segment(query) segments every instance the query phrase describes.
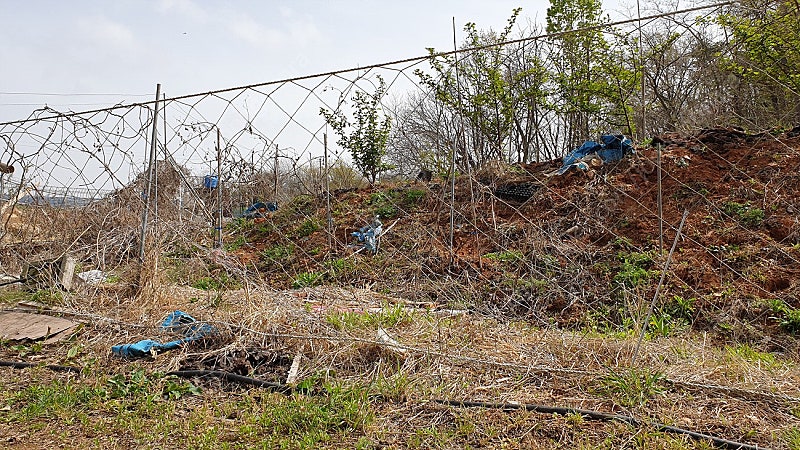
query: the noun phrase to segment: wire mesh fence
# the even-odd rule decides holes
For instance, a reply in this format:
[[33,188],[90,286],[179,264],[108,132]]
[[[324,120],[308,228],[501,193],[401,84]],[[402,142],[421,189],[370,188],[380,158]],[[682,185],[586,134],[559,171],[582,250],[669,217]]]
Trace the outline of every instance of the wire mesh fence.
[[[44,107],[23,120],[1,124],[5,162],[16,170],[2,176],[3,270],[14,274],[26,260],[68,253],[77,255],[83,266],[114,271],[142,258],[146,248],[175,261],[168,278],[189,285],[198,283],[196,264],[219,283],[237,286],[267,283],[278,289],[307,287],[327,283],[366,287],[394,294],[423,305],[480,309],[486,312],[527,316],[541,324],[628,328],[642,317],[643,301],[654,289],[653,277],[664,261],[664,242],[672,240],[683,210],[691,214],[662,298],[663,308],[690,319],[695,306],[677,300],[717,303],[714,296],[736,287],[737,296],[768,297],[787,282],[778,272],[797,263],[797,228],[791,176],[776,186],[773,181],[796,156],[792,134],[748,135],[731,130],[714,130],[640,149],[622,161],[595,165],[584,171],[552,175],[562,164],[554,159],[575,147],[566,125],[576,114],[525,102],[539,95],[536,64],[519,66],[527,56],[546,55],[559,43],[538,37],[501,44],[477,40],[473,48],[364,68],[115,107],[83,113],[63,112]],[[357,95],[373,95],[385,83],[378,110],[393,123],[386,159],[393,166],[376,185],[368,185],[324,113],[355,116]],[[448,89],[464,84],[476,89],[492,81],[481,68],[489,58],[502,68],[515,96],[511,114],[498,114],[503,101],[468,107]],[[378,252],[365,251],[352,235],[377,217],[383,223]],[[629,132],[608,120],[591,124],[611,133]],[[638,87],[632,83],[627,96],[634,106]],[[757,168],[749,154],[761,155]],[[724,241],[710,229],[726,233]]]
[[[738,423],[721,429],[771,443],[775,431],[754,432],[767,422],[771,431],[797,422],[783,407],[797,404],[797,365],[740,356],[742,347],[720,347],[709,341],[758,343],[759,348],[791,354],[800,325],[800,300],[795,276],[800,270],[799,202],[800,133],[797,128],[750,133],[737,128],[697,127],[667,133],[681,113],[694,125],[717,106],[712,87],[698,84],[682,110],[638,91],[643,75],[656,86],[659,71],[642,71],[644,66],[673,67],[698,55],[650,54],[644,59],[622,59],[613,47],[591,73],[615,80],[621,94],[595,112],[568,109],[553,78],[560,33],[500,43],[477,33],[469,48],[363,68],[176,97],[155,94],[153,101],[75,113],[42,108],[24,119],[0,124],[0,271],[17,279],[31,262],[69,255],[77,260],[76,272],[100,271],[101,284],[89,281],[54,295],[53,312],[91,321],[90,341],[108,357],[107,343],[151,338],[160,332],[153,319],[176,309],[191,310],[219,332],[199,346],[185,345],[176,357],[147,361],[160,372],[188,369],[228,370],[240,360],[242,373],[283,383],[295,362],[303,358],[299,378],[316,382],[320,373],[351,381],[373,380],[382,400],[406,401],[412,382],[419,398],[484,398],[532,402],[546,398],[598,409],[620,406],[666,424],[692,410],[698,423],[722,426],[705,416],[708,400],[725,405],[724,417],[759,417],[748,430]],[[380,138],[383,120],[390,124],[384,159],[368,167],[335,125],[343,118]],[[664,398],[619,399],[603,391],[632,365],[632,378],[653,376],[670,383]],[[635,134],[636,148],[619,158],[567,157],[587,138]],[[673,13],[649,17],[648,25],[670,32],[676,42],[691,34],[684,18]],[[636,36],[636,20],[590,28],[592,34]],[[769,402],[777,412],[752,411],[757,402]],[[649,336],[642,350],[628,337]],[[375,100],[375,116],[359,114]],[[48,302],[50,288],[31,297]]]

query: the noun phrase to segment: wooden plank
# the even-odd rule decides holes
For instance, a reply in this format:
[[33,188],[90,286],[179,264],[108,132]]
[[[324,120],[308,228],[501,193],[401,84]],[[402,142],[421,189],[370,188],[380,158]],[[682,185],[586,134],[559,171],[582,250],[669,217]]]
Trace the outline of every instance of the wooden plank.
[[[8,340],[36,340],[55,335],[66,331],[75,327],[79,324],[66,319],[39,314],[35,314],[15,312],[4,312],[0,314],[0,338]],[[60,335],[65,336],[67,332]]]

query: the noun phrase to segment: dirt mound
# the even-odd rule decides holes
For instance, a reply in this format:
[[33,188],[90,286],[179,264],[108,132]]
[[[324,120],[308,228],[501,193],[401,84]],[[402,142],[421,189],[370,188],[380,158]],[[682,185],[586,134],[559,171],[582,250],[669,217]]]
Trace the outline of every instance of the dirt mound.
[[[754,336],[778,329],[781,308],[800,307],[794,273],[800,272],[800,232],[797,201],[800,137],[793,133],[752,135],[733,128],[704,129],[693,135],[665,134],[619,162],[592,161],[587,170],[573,169],[555,176],[560,160],[515,166],[497,165],[456,180],[453,206],[448,179],[379,186],[331,195],[332,237],[328,239],[324,199],[299,198],[262,222],[234,231],[241,246],[234,250],[244,265],[252,267],[274,287],[287,288],[327,283],[370,287],[443,308],[467,303],[470,307],[529,317],[543,324],[582,328],[599,326],[614,329],[631,327],[638,319],[643,301],[653,296],[660,273],[684,211],[690,211],[658,301],[659,311],[700,327],[722,330],[742,328],[728,325],[753,321],[764,324]],[[372,255],[355,248],[351,233],[377,216],[381,217],[385,231],[378,254]],[[453,211],[452,249],[450,243],[451,206]]]

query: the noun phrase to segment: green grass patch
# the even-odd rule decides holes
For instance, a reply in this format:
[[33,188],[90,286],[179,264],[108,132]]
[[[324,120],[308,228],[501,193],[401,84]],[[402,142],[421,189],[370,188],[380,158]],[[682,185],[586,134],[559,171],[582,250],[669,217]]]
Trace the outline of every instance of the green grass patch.
[[782,432],[781,439],[790,450],[800,450],[800,428],[796,427],[792,427],[787,429]]
[[743,362],[756,366],[766,370],[771,370],[779,367],[784,364],[777,360],[775,355],[771,353],[758,351],[748,344],[743,343],[735,346],[726,346],[724,350],[726,354],[726,359],[730,362],[739,365]]
[[338,259],[329,260],[324,262],[323,265],[326,270],[326,279],[334,279],[345,276],[351,273],[354,269],[354,265],[352,261],[344,258],[336,258]]
[[15,304],[21,301],[28,300],[30,299],[31,294],[22,290],[16,289],[8,289],[0,291],[0,304]]
[[614,372],[613,371],[600,380],[600,385],[599,392],[609,396],[622,405],[628,407],[633,407],[643,405],[650,399],[665,392],[664,381],[665,377],[663,373],[646,368],[632,368]]
[[521,251],[513,250],[504,250],[506,251],[491,252],[483,255],[483,257],[493,261],[504,263],[512,263],[521,261],[525,258]]
[[749,202],[741,203],[731,201],[723,204],[723,212],[728,215],[736,218],[743,226],[752,227],[758,227],[764,221],[764,211],[761,209],[752,207]]
[[296,276],[292,284],[292,288],[298,289],[305,287],[311,287],[319,285],[324,281],[324,274],[316,272],[302,272]]
[[798,334],[800,331],[800,309],[796,308],[793,308],[780,299],[773,299],[768,301],[768,305],[775,315],[773,318],[778,321],[780,327],[791,334]]
[[228,251],[234,251],[239,249],[246,245],[247,243],[246,239],[244,235],[239,235],[233,241],[226,244],[224,248]]
[[359,386],[349,386],[342,384],[328,384],[323,387],[322,395],[311,396],[295,395],[288,397],[273,395],[265,396],[257,407],[258,412],[249,416],[239,428],[239,437],[245,439],[263,448],[281,448],[314,449],[331,441],[335,435],[361,434],[374,419],[374,413],[368,399],[368,390]]
[[40,303],[51,306],[55,306],[60,305],[63,301],[63,292],[58,290],[42,289],[32,293],[29,297],[29,301]]
[[227,272],[221,271],[217,275],[198,278],[191,283],[191,287],[198,289],[209,291],[213,290],[216,291],[230,289],[237,289],[241,286],[238,281],[228,275]]
[[294,245],[290,244],[284,245],[275,245],[271,247],[264,249],[261,254],[262,258],[273,261],[280,261],[285,260],[289,258],[294,254],[295,250]]
[[369,329],[377,329],[378,327],[389,328],[412,320],[412,314],[405,309],[400,303],[396,305],[384,305],[380,310],[375,312],[361,311],[330,311],[325,317],[326,322],[338,330]]
[[[333,444],[340,448],[373,448],[365,433],[375,416],[368,395],[369,387],[359,384],[328,383],[320,386],[314,396],[299,395],[285,396],[258,390],[247,390],[229,398],[220,398],[212,404],[186,399],[200,394],[200,389],[186,381],[136,369],[130,372],[97,379],[93,382],[74,379],[39,382],[23,388],[1,383],[0,406],[5,408],[0,415],[0,426],[10,425],[14,429],[29,433],[42,432],[50,438],[54,446],[83,447],[88,441],[73,440],[77,437],[106,436],[106,444],[111,437],[124,435],[128,443],[136,447],[159,448],[250,448],[313,449]],[[52,430],[48,423],[56,424]]]

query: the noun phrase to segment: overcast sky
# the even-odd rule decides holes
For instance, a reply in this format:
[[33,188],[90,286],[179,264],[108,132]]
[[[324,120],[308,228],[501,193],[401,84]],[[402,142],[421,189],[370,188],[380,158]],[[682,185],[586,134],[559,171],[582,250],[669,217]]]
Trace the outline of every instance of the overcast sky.
[[[168,97],[390,61],[423,55],[427,46],[449,51],[452,47],[452,18],[455,18],[460,39],[464,22],[473,21],[482,29],[503,27],[513,8],[523,7],[520,25],[532,21],[543,23],[548,1],[471,0],[339,1],[303,0],[291,2],[266,1],[166,0],[84,0],[32,1],[0,0],[0,62],[0,121],[24,118],[30,111],[46,103],[58,109],[84,110],[122,101],[150,100],[158,82]],[[60,96],[33,95],[29,93],[86,94],[99,93],[136,94],[140,97]],[[620,15],[611,10],[612,20]]]
[[[20,120],[46,105],[61,112],[91,110],[119,104],[153,100],[157,82],[167,98],[384,63],[427,55],[425,48],[452,51],[454,16],[459,44],[464,40],[463,24],[474,21],[480,30],[502,30],[515,7],[523,8],[517,27],[543,26],[549,2],[509,0],[343,1],[299,0],[292,2],[245,0],[0,0],[0,122]],[[214,139],[202,139],[185,146],[183,124],[211,122],[221,129],[227,150],[260,162],[270,144],[278,145],[282,156],[318,155],[323,151],[318,97],[305,101],[308,92],[299,84],[281,84],[277,94],[235,91],[236,106],[221,98],[204,98],[196,107],[169,104],[170,131],[164,139],[177,162],[200,174],[216,157]],[[46,121],[18,129],[8,125],[3,131],[11,134],[16,154],[24,155],[26,165],[32,168],[25,177],[44,186],[118,188],[146,167],[144,133],[112,143],[69,132]],[[351,73],[340,79],[309,80],[317,96],[327,96],[325,105],[333,104],[355,75]],[[402,86],[416,80],[408,69],[403,78],[393,71],[383,71],[387,79],[401,78],[391,92],[392,99],[402,95]],[[629,17],[616,6],[621,0],[604,0],[611,21]],[[146,117],[137,109],[126,110],[127,126],[136,129]],[[116,121],[101,115],[93,119],[104,126],[118,126]],[[5,145],[0,145],[0,158],[10,158]],[[42,147],[42,137],[54,132],[46,147]],[[336,157],[347,157],[332,144],[331,149]],[[93,145],[102,152],[81,149]]]

